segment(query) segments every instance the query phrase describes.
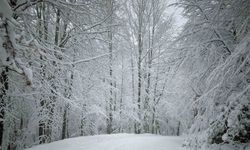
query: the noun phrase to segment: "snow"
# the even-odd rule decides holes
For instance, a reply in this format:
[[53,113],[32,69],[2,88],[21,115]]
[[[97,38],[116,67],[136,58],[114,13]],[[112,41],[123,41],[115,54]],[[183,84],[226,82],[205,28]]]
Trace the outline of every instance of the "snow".
[[113,134],[111,135],[103,135],[89,136],[73,138],[59,141],[48,144],[45,144],[33,147],[26,150],[185,150],[182,146],[183,139],[182,137],[168,136],[163,136],[148,134],[142,134],[138,135],[134,134]]
[[33,73],[31,69],[29,68],[24,67],[23,69],[24,73],[27,78],[27,79],[30,83],[31,85],[33,78]]
[[6,18],[11,19],[12,17],[12,13],[13,13],[11,9],[11,8],[6,0],[0,0],[0,15],[1,15]]

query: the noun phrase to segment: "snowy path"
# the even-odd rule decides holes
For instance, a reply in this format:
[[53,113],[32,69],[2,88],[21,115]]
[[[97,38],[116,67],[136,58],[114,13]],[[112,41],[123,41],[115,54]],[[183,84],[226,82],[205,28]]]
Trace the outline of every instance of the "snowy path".
[[181,147],[183,139],[179,137],[163,136],[154,135],[146,134],[139,135],[131,134],[115,134],[111,135],[101,135],[82,137],[68,139],[47,144],[36,146],[32,148],[26,150],[183,150],[185,149]]

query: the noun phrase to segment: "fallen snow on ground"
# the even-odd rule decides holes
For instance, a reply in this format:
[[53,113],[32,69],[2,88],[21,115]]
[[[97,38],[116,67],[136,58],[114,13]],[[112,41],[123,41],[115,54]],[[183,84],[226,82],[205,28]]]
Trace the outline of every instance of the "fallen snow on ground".
[[181,146],[184,139],[180,137],[168,136],[162,136],[147,134],[136,135],[134,134],[114,134],[110,135],[102,135],[90,136],[73,138],[59,141],[48,144],[45,144],[33,147],[26,150],[183,150],[185,149]]

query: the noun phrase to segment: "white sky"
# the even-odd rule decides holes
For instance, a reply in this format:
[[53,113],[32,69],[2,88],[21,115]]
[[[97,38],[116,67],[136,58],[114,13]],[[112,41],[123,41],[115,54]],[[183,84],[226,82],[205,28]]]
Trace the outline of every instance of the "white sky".
[[[182,13],[183,9],[182,8],[174,7],[176,6],[172,6],[168,8],[167,9],[168,14],[173,14],[175,20],[174,24],[176,27],[174,28],[178,30],[186,23],[187,19],[183,16],[182,17]],[[168,0],[168,3],[169,5],[177,2],[179,0]]]

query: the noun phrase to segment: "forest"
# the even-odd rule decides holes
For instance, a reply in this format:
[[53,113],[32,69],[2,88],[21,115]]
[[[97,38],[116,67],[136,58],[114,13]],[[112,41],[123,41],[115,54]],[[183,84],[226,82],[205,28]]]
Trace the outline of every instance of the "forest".
[[57,141],[75,137],[96,135],[125,133],[138,135],[147,134],[184,137],[183,148],[190,150],[250,150],[250,0],[244,0],[0,0],[0,150],[22,150],[33,146]]

